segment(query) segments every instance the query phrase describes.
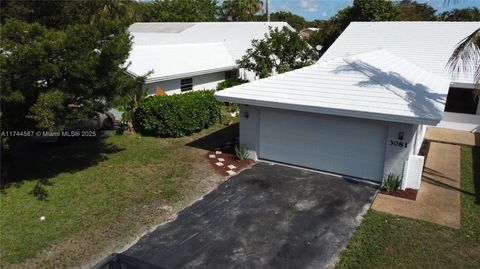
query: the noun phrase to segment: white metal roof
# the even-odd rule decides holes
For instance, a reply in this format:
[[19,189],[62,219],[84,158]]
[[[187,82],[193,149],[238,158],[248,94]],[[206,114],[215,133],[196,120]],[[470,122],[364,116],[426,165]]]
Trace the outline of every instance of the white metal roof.
[[144,75],[151,70],[154,71],[145,82],[148,83],[204,74],[221,71],[230,70],[236,66],[236,63],[222,43],[203,43],[199,44],[160,45],[152,46],[134,46],[126,63],[131,62],[131,64],[128,68],[128,72],[132,75],[137,76]]
[[269,31],[269,27],[278,28],[286,27],[293,30],[286,22],[199,22],[195,23],[135,23],[128,28],[133,38],[132,50],[127,61],[131,63],[127,72],[133,75],[143,75],[151,69],[155,72],[148,77],[146,83],[228,70],[236,67],[235,60],[240,59],[251,45],[252,39],[262,39]]
[[429,71],[452,80],[452,83],[464,86],[473,86],[473,73],[467,74],[463,74],[453,77],[446,66],[447,62],[455,47],[459,42],[480,27],[480,22],[403,22],[352,22],[326,52],[321,58],[320,61],[356,54],[377,49],[385,49],[408,60]]
[[185,23],[179,22],[155,23],[135,23],[130,26],[129,30],[133,37],[134,47],[138,45],[162,45],[211,43],[222,42],[235,60],[241,59],[247,49],[251,47],[251,41],[254,39],[263,39],[269,31],[269,27],[280,28],[286,27],[292,31],[295,30],[285,22],[191,22]]
[[343,58],[334,59],[290,72],[230,88],[216,93],[216,98],[221,101],[260,106],[318,113],[409,123],[432,124],[438,123],[442,117],[450,81],[444,78],[427,71],[408,61],[385,50],[379,50]]

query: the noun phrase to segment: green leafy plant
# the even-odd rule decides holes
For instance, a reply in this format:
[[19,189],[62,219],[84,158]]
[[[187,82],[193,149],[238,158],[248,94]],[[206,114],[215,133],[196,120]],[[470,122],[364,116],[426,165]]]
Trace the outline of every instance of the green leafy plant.
[[246,160],[248,157],[248,153],[247,149],[244,145],[238,144],[237,144],[234,149],[235,151],[235,155],[238,160]]
[[223,90],[223,89],[232,87],[243,84],[248,82],[248,80],[246,80],[239,78],[229,78],[217,84],[216,90],[218,91]]
[[383,184],[383,188],[385,188],[387,192],[394,192],[400,187],[401,181],[400,176],[396,174],[391,173],[387,175],[387,176],[384,180]]
[[139,129],[141,133],[148,135],[164,137],[180,137],[192,134],[210,126],[216,122],[220,114],[220,103],[214,97],[214,91],[197,91],[188,93],[168,96],[154,96],[146,98],[135,113],[135,117],[139,125]]

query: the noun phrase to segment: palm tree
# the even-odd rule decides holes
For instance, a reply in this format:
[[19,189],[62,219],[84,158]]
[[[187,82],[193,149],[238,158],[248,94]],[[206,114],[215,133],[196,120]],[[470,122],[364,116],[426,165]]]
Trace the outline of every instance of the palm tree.
[[450,68],[453,73],[456,74],[463,72],[473,73],[474,75],[475,89],[474,93],[476,97],[480,95],[480,28],[474,31],[474,32],[458,43],[447,64]]
[[259,12],[263,12],[263,1],[259,0],[225,0],[222,5],[222,7],[224,14],[230,17],[234,21],[242,20],[246,19],[253,20],[255,14]]

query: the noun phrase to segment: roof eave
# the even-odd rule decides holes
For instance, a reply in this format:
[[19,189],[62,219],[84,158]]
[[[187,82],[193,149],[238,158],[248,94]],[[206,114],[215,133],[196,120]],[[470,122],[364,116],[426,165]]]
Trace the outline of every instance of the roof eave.
[[162,81],[166,81],[176,79],[196,76],[213,73],[218,72],[226,71],[234,69],[239,67],[236,65],[231,65],[233,66],[228,66],[216,68],[197,71],[189,72],[182,73],[164,76],[155,77],[149,78],[145,80],[145,84],[149,83],[153,83]]
[[368,119],[391,122],[395,122],[413,124],[419,124],[435,126],[440,122],[441,118],[428,118],[412,117],[397,115],[393,115],[378,113],[360,111],[356,111],[340,109],[312,106],[300,105],[266,101],[255,100],[242,98],[232,97],[227,96],[216,93],[215,98],[221,102],[228,102],[240,104],[264,107],[298,111],[341,116]]

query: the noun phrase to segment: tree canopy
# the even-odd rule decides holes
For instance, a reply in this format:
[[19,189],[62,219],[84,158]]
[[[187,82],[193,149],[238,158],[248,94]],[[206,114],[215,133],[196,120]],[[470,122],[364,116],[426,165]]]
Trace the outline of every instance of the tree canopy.
[[263,13],[263,1],[259,0],[224,0],[221,7],[221,16],[223,20],[240,21],[251,21],[255,20],[257,13]]
[[456,9],[450,10],[452,11],[447,11],[442,13],[438,16],[440,20],[449,21],[480,21],[480,10],[476,7],[471,7],[473,8]]
[[213,21],[217,21],[217,14],[219,10],[219,7],[216,0],[157,0],[150,2],[145,2],[136,4],[141,21],[150,22],[190,22]]
[[314,63],[318,56],[314,49],[307,44],[298,34],[284,27],[283,29],[274,28],[261,40],[254,40],[252,43],[252,48],[248,49],[246,53],[238,62],[240,67],[252,71],[261,78],[269,77],[274,72],[282,73],[303,67]]
[[121,6],[127,2],[116,0],[105,1],[70,1],[2,2],[2,7],[5,7],[0,28],[0,45],[1,49],[0,60],[1,92],[0,96],[2,129],[7,130],[31,129],[52,130],[59,130],[69,121],[107,110],[112,99],[136,85],[136,80],[124,73],[125,65],[131,46],[130,36],[127,30],[128,22]]

